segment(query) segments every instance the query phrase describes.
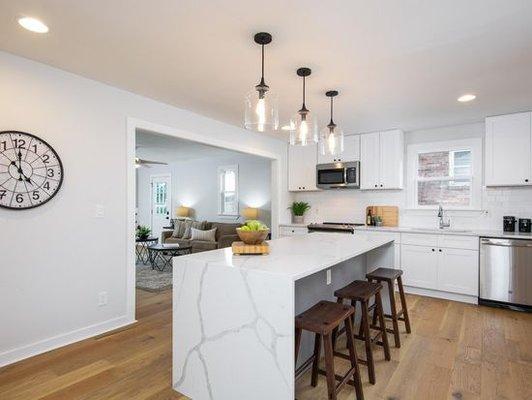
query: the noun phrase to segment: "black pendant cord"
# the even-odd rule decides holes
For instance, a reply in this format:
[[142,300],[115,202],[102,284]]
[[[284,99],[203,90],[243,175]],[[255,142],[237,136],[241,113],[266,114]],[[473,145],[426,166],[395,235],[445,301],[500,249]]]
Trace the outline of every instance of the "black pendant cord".
[[261,80],[260,84],[263,86],[265,85],[264,74],[264,44],[262,44],[261,47]]
[[333,121],[333,97],[331,97],[330,112],[330,121],[329,125],[332,126],[334,126],[335,125]]

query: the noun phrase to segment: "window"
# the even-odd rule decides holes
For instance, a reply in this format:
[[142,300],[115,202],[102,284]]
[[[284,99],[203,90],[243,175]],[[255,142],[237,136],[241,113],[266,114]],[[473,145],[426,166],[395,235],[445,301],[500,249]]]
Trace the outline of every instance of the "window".
[[218,168],[219,205],[219,215],[226,216],[239,216],[238,199],[238,165],[234,165],[232,166],[222,166]]
[[439,142],[410,145],[408,148],[409,180],[408,184],[409,188],[410,203],[412,208],[437,208],[440,204],[444,207],[452,209],[480,209],[481,173],[481,139],[467,139],[450,142]]

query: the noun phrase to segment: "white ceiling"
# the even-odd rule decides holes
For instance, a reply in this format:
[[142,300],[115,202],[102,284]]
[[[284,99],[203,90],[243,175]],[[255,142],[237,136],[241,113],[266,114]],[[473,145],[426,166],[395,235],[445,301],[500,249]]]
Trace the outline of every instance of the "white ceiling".
[[[324,93],[327,89],[338,89],[336,121],[348,133],[398,127],[408,130],[478,121],[486,115],[504,113],[532,108],[532,0],[384,0],[378,1],[356,0],[272,0],[268,1],[244,0],[205,1],[191,0],[97,0],[83,1],[61,0],[0,0],[0,49],[33,59],[221,120],[241,126],[244,95],[259,81],[260,49],[251,39],[255,32],[264,30],[272,33],[275,41],[266,48],[266,82],[279,94],[282,123],[300,106],[300,82],[294,73],[298,66],[310,66],[314,72],[308,81],[308,105],[326,123],[328,106]],[[36,16],[49,25],[50,33],[39,36],[21,29],[15,20],[22,15]],[[456,103],[456,97],[467,92],[477,93],[477,101],[465,104]]]
[[136,135],[136,156],[145,160],[170,163],[175,162],[209,158],[229,158],[242,154],[237,152],[216,147],[169,136],[157,134],[146,130],[137,130]]

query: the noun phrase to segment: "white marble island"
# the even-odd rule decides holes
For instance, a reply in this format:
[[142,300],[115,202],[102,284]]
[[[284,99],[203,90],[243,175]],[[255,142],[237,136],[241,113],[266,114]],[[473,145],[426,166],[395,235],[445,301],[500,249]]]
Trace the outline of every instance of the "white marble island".
[[[212,399],[216,400],[267,399],[294,399],[294,316],[320,300],[333,298],[333,291],[357,279],[364,279],[365,273],[379,266],[392,266],[394,259],[392,241],[384,239],[371,239],[354,235],[323,233],[314,233],[306,235],[287,237],[270,241],[270,254],[263,256],[233,256],[230,248],[176,257],[173,262],[173,385],[175,390],[195,400]],[[299,360],[304,361],[312,350],[311,336],[303,336]],[[331,282],[327,284],[327,272],[331,269]]]

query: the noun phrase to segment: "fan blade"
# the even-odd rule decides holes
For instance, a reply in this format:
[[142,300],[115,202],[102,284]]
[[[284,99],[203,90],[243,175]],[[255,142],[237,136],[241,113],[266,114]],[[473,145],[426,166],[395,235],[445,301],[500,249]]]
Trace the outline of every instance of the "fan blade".
[[168,165],[167,163],[163,162],[152,161],[150,160],[138,159],[138,163],[141,164],[149,164],[164,165]]

